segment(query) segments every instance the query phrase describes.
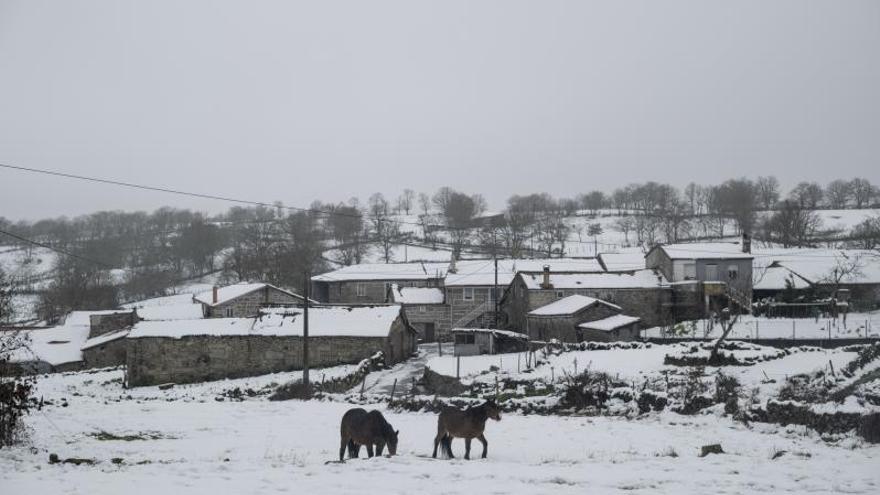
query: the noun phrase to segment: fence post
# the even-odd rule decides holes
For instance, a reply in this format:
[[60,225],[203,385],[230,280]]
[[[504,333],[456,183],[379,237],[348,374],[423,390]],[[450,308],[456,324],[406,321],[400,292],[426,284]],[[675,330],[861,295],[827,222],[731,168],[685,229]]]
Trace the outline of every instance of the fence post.
[[360,392],[360,398],[363,399],[365,390],[365,383],[367,375],[365,373],[362,379],[362,384]]
[[792,340],[796,340],[796,320],[792,319]]
[[438,355],[442,357],[442,343],[440,339],[438,337],[437,345],[438,343]]
[[759,322],[756,318],[756,320],[754,320],[755,324],[755,340],[759,340]]
[[392,403],[394,398],[395,393],[396,391],[397,379],[396,377],[393,383],[391,394],[389,401],[389,403]]
[[456,379],[459,379],[460,377],[460,355],[456,355]]
[[517,356],[517,373],[521,372],[520,371],[521,357],[521,353],[518,353]]

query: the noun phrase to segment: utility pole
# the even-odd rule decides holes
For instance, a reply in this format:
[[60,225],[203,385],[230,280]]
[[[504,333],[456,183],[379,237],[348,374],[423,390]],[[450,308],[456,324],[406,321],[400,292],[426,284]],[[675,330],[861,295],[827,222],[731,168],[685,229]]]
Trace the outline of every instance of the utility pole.
[[497,253],[493,254],[494,260],[494,286],[493,290],[494,306],[494,327],[497,328],[499,327],[499,309],[498,286],[498,262]]
[[306,396],[310,396],[309,363],[309,311],[310,289],[310,270],[306,269],[305,274],[304,295],[303,326],[303,367],[302,380],[305,390]]

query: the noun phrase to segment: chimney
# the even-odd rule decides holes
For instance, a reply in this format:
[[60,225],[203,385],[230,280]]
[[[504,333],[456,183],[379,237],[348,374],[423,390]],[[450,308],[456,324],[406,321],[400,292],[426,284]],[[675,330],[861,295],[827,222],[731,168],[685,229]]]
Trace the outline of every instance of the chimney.
[[218,294],[218,290],[219,290],[217,286],[213,286],[212,293],[212,302],[213,304],[217,304],[219,299]]
[[751,239],[749,234],[745,232],[743,232],[742,237],[742,249],[743,253],[751,254]]
[[550,265],[543,265],[543,279],[541,285],[541,289],[551,289],[550,278]]

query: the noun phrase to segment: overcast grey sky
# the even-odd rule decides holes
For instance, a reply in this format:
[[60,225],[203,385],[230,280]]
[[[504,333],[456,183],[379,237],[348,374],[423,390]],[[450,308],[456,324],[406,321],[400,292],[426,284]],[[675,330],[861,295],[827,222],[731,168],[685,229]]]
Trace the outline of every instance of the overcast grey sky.
[[[202,1],[0,1],[0,162],[302,206],[315,199],[338,201],[379,191],[396,196],[403,187],[430,192],[443,185],[484,194],[496,209],[513,193],[546,192],[561,196],[648,180],[710,183],[734,176],[777,175],[783,183],[860,176],[880,183],[880,4],[877,0],[787,1],[511,1]],[[164,204],[219,212],[229,205],[0,170],[0,216],[14,219],[89,212],[100,209],[151,209]]]

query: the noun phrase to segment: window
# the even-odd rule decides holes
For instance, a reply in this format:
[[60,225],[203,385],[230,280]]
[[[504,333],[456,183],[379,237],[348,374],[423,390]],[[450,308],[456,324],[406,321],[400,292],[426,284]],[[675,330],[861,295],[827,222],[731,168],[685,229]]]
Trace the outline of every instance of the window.
[[728,268],[728,279],[731,280],[736,280],[738,277],[738,266],[736,265],[729,265]]
[[467,301],[474,300],[474,288],[470,287],[467,287],[463,289],[463,299]]
[[225,308],[225,316],[228,317],[233,317],[234,315],[234,308],[230,306]]
[[366,296],[366,288],[365,284],[359,283],[357,284],[356,285],[356,294],[359,298],[360,297]]
[[455,344],[475,344],[475,338],[474,334],[470,333],[465,334],[459,333],[455,333]]
[[419,312],[421,313],[425,313],[427,308],[423,305],[422,305],[420,306],[419,307]]
[[562,291],[556,291],[556,298],[559,299],[563,298],[564,296],[564,292]]
[[683,268],[683,274],[684,280],[696,280],[696,263],[684,263]]

